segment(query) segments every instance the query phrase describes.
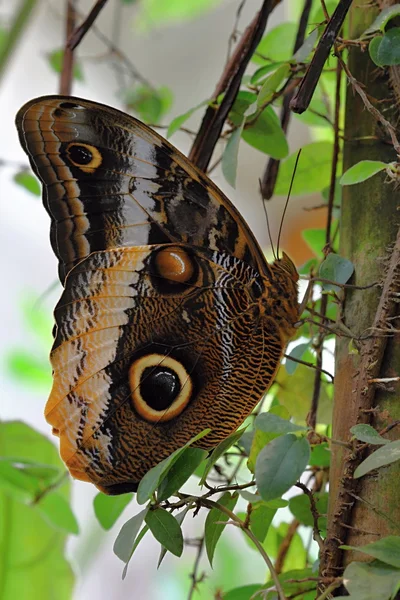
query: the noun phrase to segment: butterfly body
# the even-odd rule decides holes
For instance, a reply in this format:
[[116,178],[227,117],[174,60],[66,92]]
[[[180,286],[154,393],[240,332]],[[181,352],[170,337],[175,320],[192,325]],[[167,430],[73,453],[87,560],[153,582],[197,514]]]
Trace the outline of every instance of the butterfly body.
[[56,329],[51,358],[54,380],[45,415],[60,439],[61,455],[74,477],[92,482],[108,494],[132,491],[148,470],[207,427],[212,431],[196,444],[209,450],[235,430],[252,410],[271,383],[298,316],[296,270],[287,256],[268,265],[244,220],[216,186],[173,147],[147,127],[124,113],[89,101],[55,96],[32,100],[19,111],[17,121],[21,142],[44,186],[43,202],[51,218],[51,243],[59,261],[59,275],[65,289],[55,310]]

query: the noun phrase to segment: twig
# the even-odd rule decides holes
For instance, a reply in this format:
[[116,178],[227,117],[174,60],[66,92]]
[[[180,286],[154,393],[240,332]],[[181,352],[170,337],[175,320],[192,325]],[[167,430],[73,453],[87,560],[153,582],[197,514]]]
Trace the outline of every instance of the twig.
[[[261,183],[261,191],[263,200],[268,200],[272,197],[276,183],[280,165],[280,160],[276,159],[270,158],[267,164]],[[300,19],[295,42],[293,49],[293,55],[301,47],[304,42],[309,16],[312,5],[312,0],[305,0],[303,10]],[[287,132],[291,116],[290,105],[291,100],[294,94],[294,89],[284,95],[283,104],[280,117],[281,125],[284,132]]]
[[67,41],[66,47],[72,51],[77,47],[90,28],[105,5],[108,0],[97,0],[95,4],[82,24],[74,30]]
[[353,0],[340,0],[340,1],[331,17],[315,51],[314,55],[296,94],[291,101],[290,108],[297,113],[302,113],[308,108],[316,87],[325,63],[342,26],[344,20]]
[[[226,66],[214,93],[213,98],[214,102],[209,105],[206,111],[201,125],[189,155],[189,159],[201,170],[206,171],[208,165],[226,119],[239,90],[242,77],[249,62],[264,32],[270,13],[281,0],[264,0],[262,7],[245,31],[231,58]],[[225,94],[221,103],[217,106],[216,101],[223,92]]]
[[393,125],[383,116],[379,110],[375,108],[369,100],[360,83],[354,78],[345,62],[338,56],[338,59],[350,83],[356,92],[359,94],[366,109],[371,113],[378,123],[381,123],[384,128],[391,139],[394,148],[398,156],[400,156],[400,145],[396,135],[396,131]]
[[315,499],[312,491],[307,488],[303,483],[297,482],[295,485],[303,491],[308,497],[310,501],[310,508],[312,515],[314,524],[313,527],[313,537],[317,544],[322,552],[324,542],[320,534],[318,522],[320,515],[316,506]]
[[64,48],[62,72],[61,73],[59,88],[59,94],[68,96],[71,94],[73,74],[74,55],[72,50],[68,46],[68,39],[74,30],[76,17],[75,0],[67,0],[66,5],[67,14],[66,15],[66,43]]
[[190,576],[192,581],[188,594],[187,600],[191,600],[195,591],[196,591],[197,584],[201,582],[203,578],[203,576],[198,577],[198,573],[200,562],[201,557],[204,546],[204,536],[199,541],[196,556],[196,558],[194,563],[192,572]]
[[277,574],[281,574],[284,564],[284,562],[294,537],[300,524],[300,522],[295,518],[290,524],[288,528],[287,532],[282,541],[279,547],[275,564],[275,570]]
[[291,356],[287,354],[283,354],[285,358],[313,369],[318,370],[326,375],[331,379],[331,383],[335,382],[334,381],[334,377],[332,374],[318,366],[314,364]]

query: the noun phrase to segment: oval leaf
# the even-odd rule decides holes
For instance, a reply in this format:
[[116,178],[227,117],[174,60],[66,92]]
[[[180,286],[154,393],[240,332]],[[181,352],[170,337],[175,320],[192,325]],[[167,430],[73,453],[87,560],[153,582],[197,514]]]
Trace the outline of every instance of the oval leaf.
[[355,550],[369,555],[383,562],[400,569],[400,536],[388,536],[386,537],[371,543],[361,546],[354,547],[354,546],[343,545],[341,548]]
[[396,440],[378,449],[364,460],[356,469],[354,473],[354,478],[358,478],[373,470],[392,463],[400,459],[400,440]]
[[41,195],[41,186],[37,178],[31,173],[28,171],[24,170],[15,174],[13,180],[19,185],[34,195],[39,196]]
[[145,518],[146,523],[156,540],[160,542],[164,548],[176,556],[181,556],[183,549],[183,537],[180,525],[174,516],[163,508],[158,508],[154,510],[149,510]]
[[113,526],[126,507],[131,501],[133,497],[133,493],[128,493],[117,496],[110,496],[99,492],[95,497],[93,502],[95,514],[101,526],[107,530]]
[[195,112],[200,108],[209,103],[209,100],[204,100],[199,104],[180,115],[179,115],[172,120],[168,128],[167,133],[167,139],[173,135],[191,116]]
[[308,349],[310,345],[310,342],[299,344],[292,349],[286,358],[285,367],[288,374],[293,374],[299,364],[299,363],[291,359],[301,359],[304,354]]
[[113,550],[117,557],[124,562],[128,563],[131,556],[135,540],[144,521],[148,509],[146,508],[126,522],[122,527],[114,543]]
[[379,62],[378,53],[380,45],[383,39],[383,36],[375,36],[370,42],[368,46],[368,49],[371,60],[379,67],[384,67],[382,66],[384,65]]
[[236,187],[236,182],[238,158],[239,146],[244,124],[244,119],[241,124],[230,136],[223,152],[221,166],[223,174],[227,182],[234,188]]
[[284,63],[276,69],[276,71],[269,76],[264,82],[259,92],[257,99],[257,105],[261,106],[269,102],[273,99],[274,94],[277,90],[280,85],[288,76],[290,72],[290,63]]
[[381,161],[363,160],[354,165],[346,171],[343,175],[340,180],[340,185],[351,185],[359,183],[368,179],[377,173],[387,168],[387,164]]
[[181,448],[176,450],[168,457],[147,472],[140,482],[137,491],[137,501],[139,505],[146,503],[152,496],[164,477],[167,475],[168,471],[184,451],[187,448],[195,442],[207,435],[210,431],[210,429],[206,429],[193,438]]
[[284,434],[293,432],[298,431],[306,431],[305,427],[297,425],[293,423],[289,420],[282,418],[278,415],[267,412],[258,415],[255,421],[255,427],[260,430],[264,432],[270,432],[280,434]]
[[[343,258],[336,254],[330,253],[321,264],[319,271],[319,276],[324,279],[328,279],[336,282],[340,284],[345,284],[354,272],[354,266],[352,262],[347,259]],[[323,283],[322,287],[325,292],[332,291],[340,291],[340,288],[330,283]]]
[[286,434],[271,441],[259,454],[256,461],[255,475],[258,491],[265,501],[280,497],[284,493],[298,480],[307,465],[310,455],[310,447],[306,438],[298,438],[292,434]]
[[285,61],[291,58],[297,31],[297,27],[296,23],[287,21],[281,24],[272,29],[263,37],[256,50],[251,60],[255,63],[260,64],[265,64],[266,60],[281,61]]
[[382,445],[390,443],[390,440],[384,438],[371,426],[367,424],[359,424],[351,427],[350,432],[354,435],[356,439],[369,444],[378,445]]
[[385,27],[389,20],[395,17],[400,14],[400,4],[393,4],[395,5],[389,6],[382,10],[373,22],[364,33],[363,36],[366,34],[372,33],[379,30],[384,31]]
[[388,30],[385,34],[381,41],[377,50],[377,58],[380,65],[392,66],[400,64],[400,28],[394,28]]
[[[229,517],[218,509],[213,507],[208,514],[205,523],[205,542],[207,554],[211,567],[212,565],[215,549],[227,522]],[[231,494],[227,491],[218,501],[218,503],[232,511],[234,508],[238,499],[238,494]]]
[[162,481],[158,489],[157,498],[158,502],[166,499],[178,490],[179,490],[194,472],[200,464],[208,455],[208,451],[197,448],[187,448],[178,458],[169,470],[166,476]]

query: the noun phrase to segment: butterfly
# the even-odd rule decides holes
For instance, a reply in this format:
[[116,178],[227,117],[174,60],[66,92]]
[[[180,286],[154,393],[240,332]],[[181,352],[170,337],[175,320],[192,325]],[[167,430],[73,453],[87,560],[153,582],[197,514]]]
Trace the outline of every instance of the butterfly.
[[211,431],[195,444],[209,451],[234,431],[252,411],[271,384],[298,317],[297,287],[298,273],[287,254],[268,264],[250,229],[235,207],[207,176],[161,136],[131,116],[105,105],[73,97],[47,96],[30,101],[19,110],[16,121],[20,142],[43,186],[43,203],[51,219],[50,240],[59,262],[59,276],[64,289],[55,310],[54,343],[51,352],[53,384],[44,414],[60,441],[60,454],[73,477],[93,483],[107,495],[135,491],[142,477],[151,468],[208,427]]

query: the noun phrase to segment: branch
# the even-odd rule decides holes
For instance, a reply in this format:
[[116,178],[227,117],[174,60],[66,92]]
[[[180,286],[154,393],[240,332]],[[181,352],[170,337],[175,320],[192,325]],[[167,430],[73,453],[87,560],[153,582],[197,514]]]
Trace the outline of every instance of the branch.
[[291,101],[290,108],[297,113],[302,113],[307,109],[310,103],[325,63],[342,26],[344,20],[353,0],[340,0],[320,40],[310,64],[297,92]]
[[[270,13],[281,0],[264,0],[262,7],[245,31],[238,45],[226,66],[212,98],[213,102],[208,107],[188,158],[201,170],[206,170],[226,119],[239,91],[241,81],[247,66],[263,35]],[[217,98],[224,92],[223,101],[217,106],[216,104]]]
[[[261,193],[263,199],[268,200],[272,197],[276,183],[280,165],[280,160],[270,158],[267,164],[261,183]],[[304,42],[307,25],[312,5],[312,0],[305,0],[304,6],[300,20],[296,38],[293,50],[294,55]],[[290,103],[294,94],[294,89],[284,96],[280,119],[282,128],[285,133],[287,132],[290,120],[291,113],[290,108]]]
[[69,37],[66,46],[69,50],[73,51],[79,44],[90,28],[105,5],[108,0],[98,0],[92,8],[89,14],[82,24],[74,30]]
[[74,30],[76,17],[75,0],[67,0],[66,7],[67,5],[66,24],[66,41],[64,50],[62,71],[61,74],[59,88],[59,94],[68,96],[71,95],[72,82],[73,76],[73,70],[74,58],[73,51],[68,46],[68,39]]

